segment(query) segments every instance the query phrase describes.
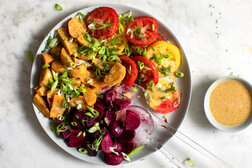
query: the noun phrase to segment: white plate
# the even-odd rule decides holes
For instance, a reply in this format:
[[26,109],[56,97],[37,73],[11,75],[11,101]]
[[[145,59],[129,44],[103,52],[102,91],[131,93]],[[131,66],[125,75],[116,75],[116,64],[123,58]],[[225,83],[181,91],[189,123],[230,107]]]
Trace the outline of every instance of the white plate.
[[215,87],[222,83],[223,82],[229,80],[235,80],[241,82],[247,87],[250,92],[251,96],[252,94],[252,87],[250,83],[243,79],[238,77],[232,76],[228,76],[217,80],[211,84],[211,85],[208,89],[205,95],[204,102],[204,110],[207,117],[210,123],[216,128],[223,131],[230,132],[238,132],[243,130],[249,126],[252,122],[252,112],[249,117],[244,123],[234,126],[226,126],[219,123],[214,119],[210,110],[210,106],[209,104],[210,100],[210,96]]
[[[179,108],[174,112],[168,114],[169,122],[173,127],[178,128],[180,125],[185,115],[188,108],[191,94],[191,78],[189,66],[187,60],[183,51],[179,43],[175,37],[167,27],[157,19],[159,26],[159,32],[164,38],[169,40],[172,43],[179,47],[181,53],[182,61],[179,70],[180,71],[184,72],[185,76],[184,78],[181,78],[176,81],[176,85],[179,90],[182,94],[181,99],[181,104]],[[116,10],[118,14],[126,13],[131,10],[134,17],[141,16],[152,16],[144,11],[128,6],[122,5],[100,5],[98,6],[94,6],[77,11],[68,16],[57,24],[48,34],[43,41],[40,46],[37,52],[32,68],[31,72],[30,87],[30,92],[33,97],[34,93],[34,88],[37,84],[38,86],[40,69],[42,63],[40,55],[44,47],[49,35],[53,35],[57,29],[63,26],[67,26],[67,22],[71,17],[75,17],[78,12],[86,14],[94,9],[99,7],[104,6],[110,7]],[[100,153],[98,153],[98,157],[91,157],[80,153],[74,148],[69,148],[62,138],[55,135],[50,129],[50,124],[51,120],[48,119],[43,116],[34,104],[33,105],[34,111],[41,125],[50,138],[58,145],[67,152],[76,157],[80,159],[91,163],[100,164],[105,164],[100,156]],[[153,136],[159,137],[159,141],[162,145],[172,137],[166,134],[167,130],[161,129],[154,132]],[[134,161],[138,160],[154,152],[155,150],[146,147],[130,159]],[[148,105],[144,102],[143,98],[134,101],[134,103],[149,109]],[[122,163],[127,163],[126,161]]]

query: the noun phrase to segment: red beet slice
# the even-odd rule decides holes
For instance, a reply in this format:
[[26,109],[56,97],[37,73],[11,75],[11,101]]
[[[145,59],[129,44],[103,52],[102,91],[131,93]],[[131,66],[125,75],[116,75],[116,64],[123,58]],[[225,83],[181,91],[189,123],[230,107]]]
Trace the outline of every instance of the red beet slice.
[[118,138],[118,141],[121,143],[125,143],[130,142],[134,139],[135,135],[135,131],[131,130],[124,130],[122,134],[122,136],[121,134]]
[[130,143],[124,143],[120,144],[122,145],[122,152],[126,153],[127,154],[131,152],[132,150],[136,148],[136,143],[132,142],[128,142]]
[[140,125],[141,120],[140,119],[140,118],[135,112],[128,110],[127,109],[126,114],[125,129],[128,130],[133,130],[137,129]]
[[106,152],[104,159],[105,159],[105,163],[109,164],[110,165],[119,165],[123,160],[123,155],[118,155],[111,153],[107,154]]
[[112,121],[114,121],[116,117],[115,113],[116,112],[111,109],[108,109],[105,114],[104,120],[107,126],[109,126]]
[[72,129],[70,133],[69,140],[69,147],[82,147],[82,145],[84,141],[84,136],[82,132],[81,131]]
[[113,145],[113,142],[111,138],[109,132],[108,134],[104,136],[101,142],[101,146],[102,150],[106,153],[111,153],[110,147],[114,146]]
[[110,131],[115,137],[119,137],[123,132],[124,129],[123,128],[117,121],[115,121],[111,123],[110,126]]
[[120,143],[116,142],[115,142],[113,146],[115,152],[116,152],[120,153],[122,150],[122,145]]

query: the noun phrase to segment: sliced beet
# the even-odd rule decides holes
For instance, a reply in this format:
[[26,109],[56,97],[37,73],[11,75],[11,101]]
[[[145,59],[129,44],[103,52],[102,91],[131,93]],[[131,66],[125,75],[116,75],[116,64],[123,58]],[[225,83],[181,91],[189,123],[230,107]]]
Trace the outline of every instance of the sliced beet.
[[104,136],[101,142],[101,146],[102,150],[106,153],[111,153],[110,147],[114,146],[113,145],[113,142],[111,138],[109,132],[108,134]]
[[120,153],[122,150],[122,145],[120,143],[116,142],[113,144],[114,151]]
[[108,154],[106,153],[104,158],[105,162],[106,163],[110,165],[118,165],[122,162],[124,157],[122,156],[124,155],[118,155],[111,153]]
[[116,96],[116,91],[113,89],[111,89],[109,90],[105,93],[105,99],[106,103],[110,104],[111,106]]
[[140,118],[135,112],[128,110],[127,109],[126,114],[125,129],[128,130],[133,130],[137,129],[140,125],[141,120],[140,119]]
[[136,143],[134,142],[130,142],[128,143],[124,143],[120,144],[122,145],[122,152],[126,153],[127,154],[131,152],[132,150],[136,148]]
[[113,103],[114,105],[115,110],[118,111],[116,110],[121,110],[126,107],[131,103],[130,99],[126,98],[116,98]]
[[101,110],[105,110],[105,106],[102,99],[101,98],[97,98],[96,103],[94,105],[95,107],[101,109]]
[[111,109],[108,109],[105,114],[104,120],[107,126],[109,126],[111,122],[113,122],[115,119],[116,118],[115,111]]
[[134,139],[135,135],[135,131],[133,130],[124,130],[122,134],[123,135],[121,135],[117,138],[120,143],[126,143],[130,142]]
[[64,139],[68,139],[68,138],[70,135],[70,127],[65,123],[63,123],[65,122],[61,120],[57,120],[56,125],[58,129],[59,127],[60,132],[63,136]]
[[69,141],[69,147],[82,147],[82,145],[84,141],[84,136],[82,132],[82,131],[72,129],[70,132]]
[[[88,146],[88,142],[85,142],[84,144],[84,148],[87,149],[88,153],[86,153],[90,156],[97,156],[97,151],[95,150],[90,149]],[[90,143],[89,145],[91,145]]]
[[105,110],[105,106],[101,98],[97,98],[97,100],[95,104],[94,105],[94,109],[99,112],[99,118],[102,118],[104,114]]
[[119,122],[115,121],[114,121],[110,124],[110,128],[109,126],[110,130],[109,128],[110,132],[116,137],[119,137],[123,132],[124,129],[123,128],[120,124]]
[[65,140],[69,138],[70,136],[70,132],[71,131],[67,130],[63,132],[62,133],[63,137]]

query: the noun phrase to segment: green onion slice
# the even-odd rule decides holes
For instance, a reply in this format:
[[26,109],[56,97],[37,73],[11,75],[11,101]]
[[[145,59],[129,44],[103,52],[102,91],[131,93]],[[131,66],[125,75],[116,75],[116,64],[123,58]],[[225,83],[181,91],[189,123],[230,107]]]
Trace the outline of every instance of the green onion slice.
[[34,60],[34,56],[31,50],[29,50],[28,53],[28,57],[31,62],[35,61]]
[[58,11],[62,11],[63,9],[63,7],[57,3],[55,5],[55,9]]
[[78,148],[78,152],[82,153],[83,154],[87,154],[88,153],[87,149],[83,148]]
[[184,73],[182,72],[177,72],[174,74],[178,77],[183,78],[184,77]]
[[41,68],[47,68],[51,66],[49,64],[45,64],[41,66],[43,67]]
[[132,150],[128,155],[129,156],[134,155],[132,154],[136,153],[144,148],[144,145],[140,145],[142,146],[139,146]]
[[135,32],[135,34],[138,38],[140,36],[141,32],[141,28],[138,26]]

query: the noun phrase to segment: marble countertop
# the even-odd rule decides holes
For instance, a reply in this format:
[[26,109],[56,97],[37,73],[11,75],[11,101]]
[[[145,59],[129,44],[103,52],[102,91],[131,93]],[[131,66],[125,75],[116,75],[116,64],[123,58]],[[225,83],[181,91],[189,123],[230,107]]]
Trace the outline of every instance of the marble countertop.
[[[29,92],[29,82],[31,66],[27,54],[29,49],[35,53],[44,37],[55,24],[71,13],[82,8],[97,4],[112,3],[127,4],[141,9],[152,14],[166,24],[179,40],[187,56],[192,72],[192,97],[189,110],[179,130],[187,135],[235,167],[244,168],[251,168],[252,150],[252,126],[240,133],[227,133],[217,130],[208,122],[203,109],[203,100],[205,92],[211,83],[218,78],[232,74],[239,75],[252,82],[252,0],[240,0],[206,0],[202,1],[196,0],[143,0],[139,1],[133,0],[112,0],[108,1],[94,0],[64,0],[58,1],[50,0],[44,1],[16,0],[9,0],[0,2],[0,39],[1,43],[0,48],[1,53],[0,58],[0,147],[0,168],[49,167],[91,167],[109,167],[105,166],[92,165],[75,158],[62,150],[46,135],[35,116],[31,103],[32,99]],[[174,167],[159,151],[140,161],[117,167],[133,167],[137,168]],[[192,153],[188,152],[176,157],[181,160],[192,157]],[[58,2],[63,7],[63,11],[59,12],[54,9],[54,4]],[[181,146],[176,141],[172,141],[165,145],[176,148]],[[197,163],[201,161],[200,156],[196,154],[193,158]]]

